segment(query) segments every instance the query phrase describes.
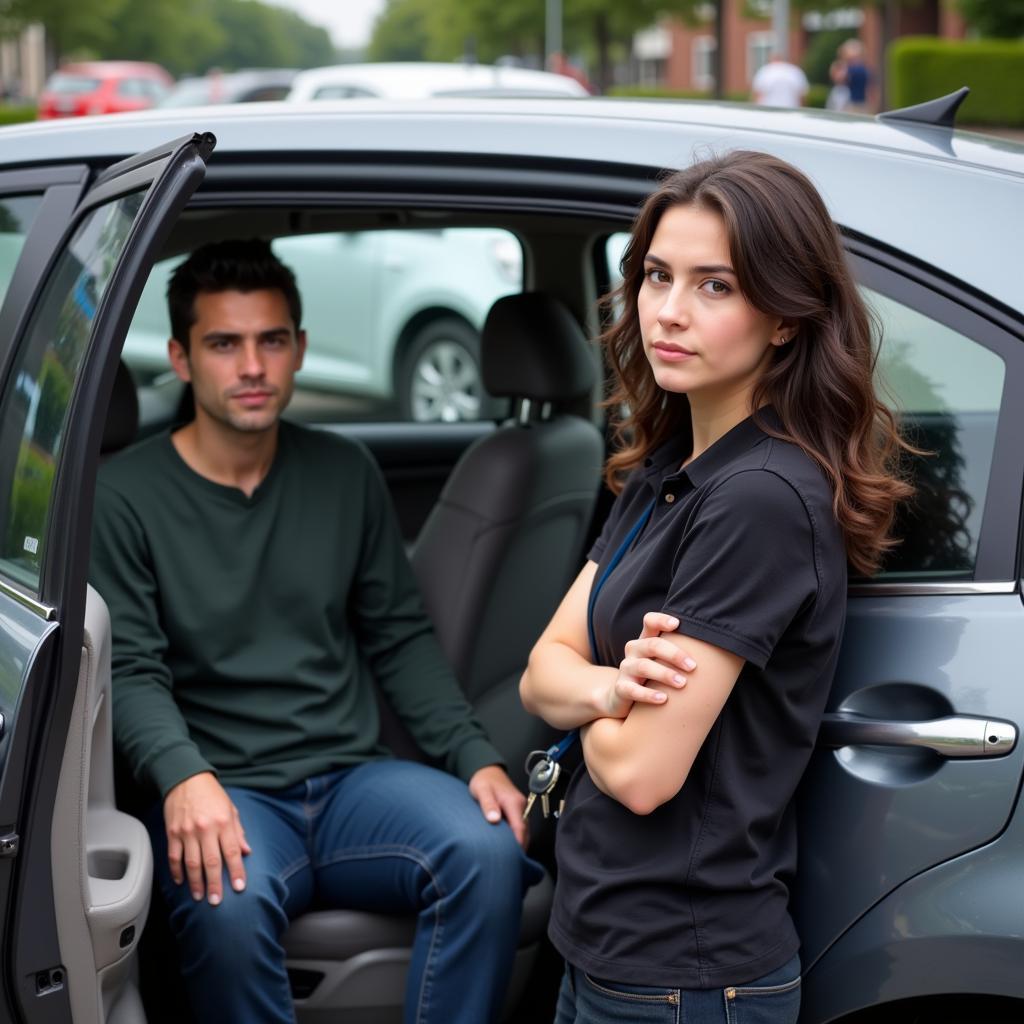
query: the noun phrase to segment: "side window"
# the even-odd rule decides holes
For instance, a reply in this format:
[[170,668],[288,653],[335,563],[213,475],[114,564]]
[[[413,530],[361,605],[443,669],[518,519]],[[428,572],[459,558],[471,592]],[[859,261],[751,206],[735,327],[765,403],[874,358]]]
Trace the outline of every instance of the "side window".
[[78,371],[83,361],[96,311],[140,206],[142,193],[126,196],[93,210],[82,222],[51,275],[36,310],[0,403],[0,572],[33,591],[37,590],[44,551],[48,517],[56,468],[60,456],[65,422]]
[[[277,256],[295,272],[301,294],[308,349],[287,416],[293,419],[324,422],[375,421],[460,422],[495,416],[494,401],[484,393],[480,376],[479,333],[490,306],[498,297],[522,290],[523,258],[520,242],[509,232],[489,228],[447,228],[436,230],[391,230],[305,234],[278,238],[271,243]],[[122,354],[140,387],[144,429],[148,410],[157,418],[174,408],[179,385],[169,370],[166,351],[169,328],[165,296],[170,275],[184,256],[158,262],[149,279]]]
[[41,196],[36,195],[0,197],[0,303],[5,296],[27,234],[40,204]]
[[865,297],[882,322],[883,340],[877,370],[880,392],[898,412],[906,437],[926,454],[910,458],[908,466],[917,494],[900,512],[895,529],[902,542],[888,559],[880,578],[924,577],[969,578],[973,573],[993,456],[1006,367],[1000,356],[958,332],[875,291],[864,289]]

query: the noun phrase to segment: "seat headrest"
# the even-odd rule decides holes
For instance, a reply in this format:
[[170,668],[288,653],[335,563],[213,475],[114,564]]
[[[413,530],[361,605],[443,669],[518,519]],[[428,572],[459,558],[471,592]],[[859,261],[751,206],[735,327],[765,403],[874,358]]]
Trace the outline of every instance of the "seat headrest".
[[123,361],[119,361],[101,443],[101,454],[112,453],[131,444],[135,439],[139,424],[139,408],[136,387],[130,371]]
[[588,393],[594,386],[596,369],[594,356],[582,330],[567,308],[560,301],[545,293],[533,292],[507,296],[497,300],[491,307],[482,329],[481,342],[482,377],[486,390],[495,397],[524,398],[542,402],[569,401]]

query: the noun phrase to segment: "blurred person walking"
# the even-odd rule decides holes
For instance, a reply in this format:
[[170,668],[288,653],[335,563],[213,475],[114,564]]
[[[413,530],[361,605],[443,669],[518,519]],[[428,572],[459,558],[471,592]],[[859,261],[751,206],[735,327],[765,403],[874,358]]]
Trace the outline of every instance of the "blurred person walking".
[[773,53],[768,62],[759,69],[753,78],[752,87],[754,103],[775,107],[801,107],[809,87],[808,81],[803,71],[797,66],[788,62],[779,53]]
[[867,91],[872,75],[863,60],[863,46],[859,39],[848,39],[838,48],[836,59],[830,67],[830,78],[833,84],[826,102],[827,109],[859,113],[867,113]]

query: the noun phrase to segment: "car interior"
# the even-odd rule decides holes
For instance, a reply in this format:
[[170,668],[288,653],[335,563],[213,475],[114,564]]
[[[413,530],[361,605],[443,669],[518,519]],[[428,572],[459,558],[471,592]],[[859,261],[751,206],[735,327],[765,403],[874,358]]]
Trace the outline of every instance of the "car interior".
[[[218,204],[206,196],[183,213],[159,259],[175,261],[207,241],[258,236],[272,241],[335,232],[496,228],[510,232],[522,247],[521,291],[493,303],[478,335],[482,384],[493,400],[480,421],[420,423],[400,421],[386,397],[369,406],[362,397],[301,385],[289,416],[363,440],[381,465],[433,623],[460,682],[518,782],[525,755],[552,742],[552,732],[521,709],[516,686],[530,649],[579,567],[611,500],[600,479],[605,448],[604,376],[595,343],[608,309],[597,301],[616,283],[618,251],[610,241],[630,225],[620,216],[521,208],[403,203],[363,207],[256,200],[244,194]],[[115,766],[110,723],[110,621],[101,594],[89,590],[78,694],[62,771],[52,844],[59,909],[58,929],[77,1020],[126,1024],[189,1019],[175,978],[174,953],[158,899],[151,900],[152,860],[147,833],[137,818],[146,799]],[[400,1020],[413,921],[319,907],[293,922],[285,938],[298,1021],[378,1024]],[[920,447],[950,453],[939,471],[922,459],[914,471],[934,477],[932,513],[950,519],[949,548],[930,557],[964,559],[963,538],[970,538],[971,494],[984,494],[996,416],[956,416],[943,402],[922,400],[915,421]],[[520,947],[504,1019],[522,1022],[550,1017],[558,970],[544,934],[552,890],[552,823],[533,816],[534,853],[550,873],[525,899]],[[170,373],[138,373],[123,359],[108,414],[103,444],[104,457],[187,416],[188,394]],[[383,738],[398,756],[422,758],[394,714],[382,706]],[[914,373],[893,363],[893,388],[905,397]],[[334,322],[344,331],[344,308]],[[919,556],[905,548],[909,566]]]
[[[593,251],[619,224],[552,218],[502,217],[501,226],[523,241],[524,292],[501,298],[491,307],[479,335],[481,379],[500,416],[460,424],[339,421],[331,415],[330,393],[311,403],[317,427],[358,436],[377,458],[388,483],[429,614],[456,675],[517,781],[527,753],[551,743],[554,733],[520,708],[517,686],[529,650],[581,565],[592,534],[605,445],[595,401],[602,385],[596,348],[596,293],[608,284],[595,276]],[[130,1022],[189,1019],[173,974],[174,953],[157,895],[151,901],[152,863],[148,837],[137,817],[148,801],[114,764],[110,718],[110,620],[102,596],[90,588],[77,705],[60,790],[59,835],[54,836],[59,905],[82,909],[58,924],[77,1019]],[[400,1019],[414,921],[324,907],[294,920],[284,940],[299,1021],[381,1022]],[[273,239],[296,234],[394,228],[395,213],[228,209],[183,215],[162,257],[179,258],[205,241],[241,236]],[[189,396],[178,382],[150,375],[139,385],[128,363],[121,361],[105,427],[103,458],[187,415]],[[507,1019],[515,1020],[542,949],[553,885],[549,874],[525,899],[520,946],[507,1002]],[[398,756],[423,759],[409,735],[381,698],[383,738]],[[535,815],[532,853],[550,866],[552,836]],[[423,214],[429,229],[480,224],[479,216]],[[548,276],[570,253],[573,272]],[[415,210],[401,218],[415,224]]]

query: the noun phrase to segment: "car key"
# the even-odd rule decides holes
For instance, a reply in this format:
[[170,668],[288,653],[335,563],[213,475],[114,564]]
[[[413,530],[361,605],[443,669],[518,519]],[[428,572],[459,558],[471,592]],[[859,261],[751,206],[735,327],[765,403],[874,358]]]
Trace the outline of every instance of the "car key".
[[525,821],[539,796],[543,814],[546,819],[550,814],[550,808],[549,795],[557,783],[561,773],[561,766],[548,756],[544,755],[538,759],[529,773],[528,787],[530,791],[523,817]]

